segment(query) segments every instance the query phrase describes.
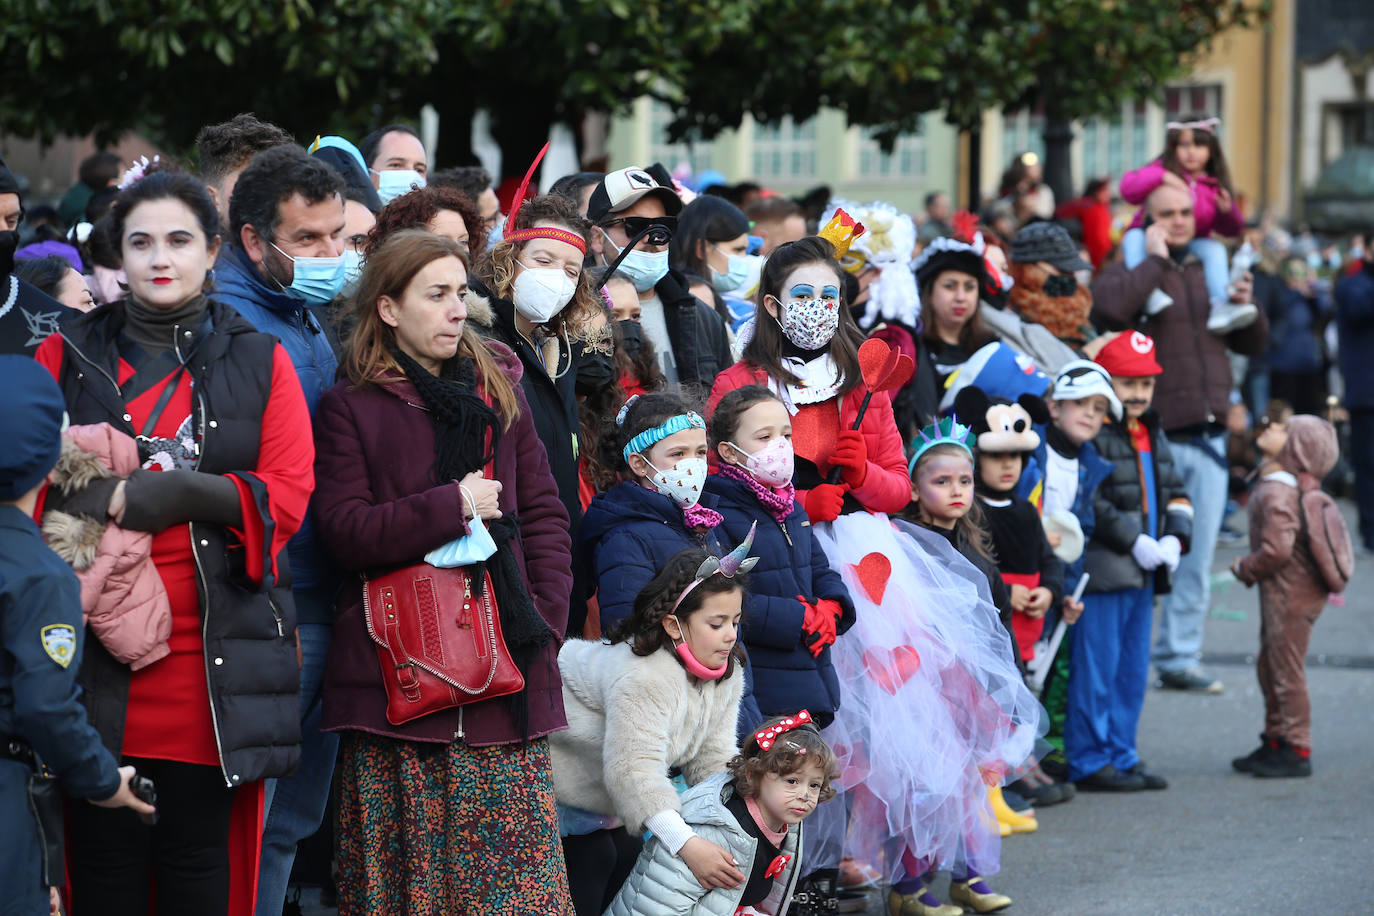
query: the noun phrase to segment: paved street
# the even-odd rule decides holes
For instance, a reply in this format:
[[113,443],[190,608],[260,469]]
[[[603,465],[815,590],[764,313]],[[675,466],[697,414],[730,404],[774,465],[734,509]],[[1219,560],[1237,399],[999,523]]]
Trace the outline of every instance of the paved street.
[[[1214,607],[1207,625],[1207,670],[1225,681],[1226,693],[1212,698],[1152,690],[1147,699],[1140,733],[1140,748],[1151,768],[1170,778],[1169,791],[1118,796],[1088,795],[1041,812],[1039,832],[1006,840],[1002,873],[993,885],[1017,901],[1009,912],[1018,916],[1212,916],[1297,912],[1353,916],[1374,913],[1374,815],[1370,814],[1374,773],[1374,557],[1362,557],[1345,606],[1329,606],[1316,626],[1308,665],[1314,717],[1314,776],[1307,780],[1260,780],[1233,772],[1228,761],[1254,748],[1262,722],[1262,701],[1254,678],[1253,656],[1258,646],[1258,596],[1220,571],[1214,578]],[[1215,569],[1223,572],[1240,550],[1219,548]],[[309,916],[325,916],[335,911],[307,905]],[[887,913],[875,897],[872,916]]]

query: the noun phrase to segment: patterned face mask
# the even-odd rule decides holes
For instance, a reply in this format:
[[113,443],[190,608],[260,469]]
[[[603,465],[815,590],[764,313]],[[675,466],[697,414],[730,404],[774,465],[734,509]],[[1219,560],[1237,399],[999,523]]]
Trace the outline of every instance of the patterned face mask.
[[674,500],[677,505],[684,509],[690,508],[698,503],[708,470],[706,459],[690,458],[681,459],[678,463],[663,470],[658,469],[644,457],[645,462],[654,472],[650,480],[658,492]]
[[835,299],[814,298],[780,304],[779,323],[783,332],[790,341],[802,350],[811,351],[819,350],[828,345],[838,328],[840,303]]

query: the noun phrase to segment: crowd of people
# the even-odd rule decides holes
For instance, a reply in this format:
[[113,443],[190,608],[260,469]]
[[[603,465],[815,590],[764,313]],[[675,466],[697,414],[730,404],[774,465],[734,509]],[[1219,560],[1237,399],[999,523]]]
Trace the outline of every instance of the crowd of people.
[[1037,831],[1036,810],[1091,792],[1165,790],[1168,780],[1143,762],[1136,735],[1154,664],[1160,688],[1208,694],[1224,688],[1199,667],[1214,551],[1237,504],[1248,503],[1250,549],[1232,572],[1261,591],[1262,743],[1232,766],[1265,779],[1311,774],[1311,726],[1303,663],[1314,620],[1351,576],[1353,549],[1331,496],[1353,470],[1360,494],[1360,545],[1374,548],[1374,389],[1357,355],[1374,322],[1374,259],[1247,222],[1211,117],[1170,123],[1161,157],[1120,178],[1120,196],[1140,209],[1114,214],[1110,180],[1057,207],[1032,155],[1018,157],[980,215],[931,192],[919,216],[815,193],[798,202],[750,183],[686,182],[659,165],[562,176],[541,196],[527,180],[504,201],[480,167],[435,169],[414,129],[398,124],[302,145],[248,113],[200,131],[196,168],[95,154],[58,207],[27,207],[14,174],[0,171],[0,609],[6,660],[0,668],[0,870],[9,912],[281,914],[299,844],[327,822],[334,829],[332,886],[341,914],[821,914],[878,890],[892,916],[997,912],[1013,902],[994,888],[1003,837]]

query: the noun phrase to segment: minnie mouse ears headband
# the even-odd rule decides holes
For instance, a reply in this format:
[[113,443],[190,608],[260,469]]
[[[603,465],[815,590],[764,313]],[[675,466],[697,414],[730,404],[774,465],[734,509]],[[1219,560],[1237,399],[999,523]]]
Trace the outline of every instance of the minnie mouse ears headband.
[[[538,239],[546,239],[558,241],[571,245],[586,255],[586,242],[579,234],[558,227],[540,226],[503,232],[503,241],[516,242]],[[549,149],[549,143],[546,143],[535,158],[519,186],[510,208],[507,225],[514,226],[520,209],[523,205],[532,176]]]
[[758,562],[758,557],[748,557],[756,533],[757,521],[751,527],[745,539],[732,551],[724,557],[709,556],[698,568],[695,578],[682,592],[675,601],[670,615],[674,613],[691,591],[712,576],[718,573],[732,580],[738,573],[751,571]]
[[803,709],[793,716],[788,716],[772,726],[754,733],[753,737],[760,751],[766,751],[771,748],[779,736],[793,729],[809,726],[815,729],[815,725],[807,709]]

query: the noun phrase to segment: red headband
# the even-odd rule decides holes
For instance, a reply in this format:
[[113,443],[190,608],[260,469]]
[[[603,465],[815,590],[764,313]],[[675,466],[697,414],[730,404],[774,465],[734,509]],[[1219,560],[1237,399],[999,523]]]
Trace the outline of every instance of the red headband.
[[759,731],[754,734],[754,738],[761,750],[768,750],[773,744],[776,738],[787,731],[813,723],[808,710],[803,709],[794,716],[787,717],[770,728]]
[[503,234],[503,241],[517,242],[535,239],[545,239],[554,240],[566,243],[575,247],[584,255],[586,254],[586,242],[580,235],[565,229],[544,226],[546,227],[532,227],[514,231]]

